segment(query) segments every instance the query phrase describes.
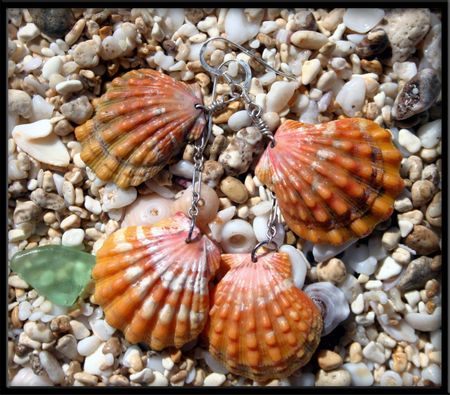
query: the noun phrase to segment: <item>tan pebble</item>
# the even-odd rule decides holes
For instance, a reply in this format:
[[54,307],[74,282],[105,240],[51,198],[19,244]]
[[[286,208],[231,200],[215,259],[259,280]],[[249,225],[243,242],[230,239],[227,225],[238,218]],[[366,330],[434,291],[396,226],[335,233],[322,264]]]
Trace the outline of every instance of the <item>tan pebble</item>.
[[203,369],[198,369],[196,372],[195,378],[193,382],[193,385],[196,386],[203,386],[203,385],[205,378],[205,373]]
[[252,177],[250,173],[246,176],[244,183],[245,186],[250,196],[254,196],[257,192],[257,189]]
[[[130,368],[134,370],[134,372],[138,372],[142,370],[143,368],[143,366],[141,357],[139,353],[133,353],[130,357]],[[102,351],[103,353],[103,348]]]
[[440,190],[439,192],[435,194],[431,202],[428,206],[426,210],[426,214],[425,215],[428,222],[431,226],[440,227],[442,226],[442,194]]
[[324,34],[312,31],[302,30],[304,31],[298,31],[292,34],[290,38],[291,43],[300,48],[305,49],[319,49],[328,42],[328,38]]
[[392,355],[393,365],[393,370],[399,373],[406,371],[408,361],[407,356],[404,352],[401,351],[397,352],[397,351]]
[[221,210],[232,206],[233,205],[229,198],[225,197],[221,198],[219,198],[220,205],[219,207]]
[[336,284],[341,283],[345,278],[347,274],[345,264],[341,260],[336,258],[333,258],[328,261],[322,262],[317,265],[317,274],[319,281],[327,281],[332,282]]
[[362,361],[363,357],[362,353],[362,349],[361,344],[355,342],[350,345],[349,352],[350,362],[353,363],[358,363]]
[[412,186],[411,192],[413,205],[415,208],[419,208],[430,201],[434,194],[435,188],[432,182],[427,180],[417,180]]
[[316,377],[315,386],[349,386],[351,383],[351,377],[350,373],[346,370],[342,369],[335,370],[327,372],[322,369],[320,369]]
[[73,378],[78,381],[86,385],[91,386],[96,385],[98,381],[98,377],[94,375],[84,372],[77,372],[73,374]]
[[175,374],[170,378],[170,382],[172,385],[176,385],[179,386],[184,384],[184,380],[186,379],[187,375],[187,371],[185,370],[181,370]]
[[58,316],[50,321],[50,330],[54,332],[63,333],[69,332],[71,330],[70,321],[71,321],[69,316],[65,315],[60,315],[62,316]]
[[113,375],[109,378],[108,382],[110,385],[119,386],[127,386],[129,385],[129,381],[128,378],[122,375]]
[[370,73],[374,73],[379,75],[383,73],[383,68],[381,64],[378,60],[372,60],[370,61],[365,59],[361,59],[361,68],[365,71],[369,72]]
[[424,226],[420,225],[415,225],[412,232],[407,236],[405,240],[405,244],[417,252],[417,254],[424,255],[428,255],[432,253],[436,252],[440,250],[439,243],[439,238],[437,234],[430,229]]
[[340,355],[330,350],[321,350],[318,354],[318,363],[320,367],[321,368],[326,371],[334,370],[342,365],[343,361]]
[[80,226],[81,222],[81,220],[77,215],[73,214],[72,214],[66,218],[61,222],[60,227],[64,231],[68,229],[81,227]]
[[17,329],[22,328],[23,323],[20,321],[19,316],[19,307],[17,306],[12,310],[11,315],[11,322],[13,326],[13,327]]
[[246,202],[248,198],[248,194],[247,190],[242,182],[234,177],[229,176],[221,181],[220,186],[220,190],[232,201],[238,203],[242,203]]
[[175,364],[179,363],[181,359],[182,355],[181,350],[174,350],[170,352],[170,357]]

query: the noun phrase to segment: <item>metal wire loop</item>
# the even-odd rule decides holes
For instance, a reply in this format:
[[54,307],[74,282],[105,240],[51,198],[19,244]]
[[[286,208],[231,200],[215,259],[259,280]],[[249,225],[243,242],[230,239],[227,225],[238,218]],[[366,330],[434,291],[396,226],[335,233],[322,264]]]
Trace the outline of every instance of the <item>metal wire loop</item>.
[[278,246],[274,241],[264,240],[260,242],[253,248],[253,249],[251,253],[251,258],[252,262],[257,262],[257,258],[256,254],[258,249],[265,245],[267,245],[269,249],[273,250],[277,250],[278,248]]

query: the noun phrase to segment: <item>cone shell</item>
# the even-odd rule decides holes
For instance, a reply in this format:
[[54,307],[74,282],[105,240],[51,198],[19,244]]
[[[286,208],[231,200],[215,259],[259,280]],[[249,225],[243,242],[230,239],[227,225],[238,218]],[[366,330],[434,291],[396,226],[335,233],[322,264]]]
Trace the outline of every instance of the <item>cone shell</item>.
[[157,174],[183,146],[187,140],[194,140],[199,137],[206,123],[203,111],[194,106],[203,103],[198,85],[190,85],[177,81],[163,73],[148,69],[129,71],[121,77],[115,78],[106,92],[95,104],[96,112],[93,118],[75,129],[76,138],[82,143],[81,159],[92,168],[100,179],[113,182],[122,188],[138,185]]
[[374,122],[359,118],[339,120],[317,125],[305,124],[290,120],[283,123],[278,129],[275,135],[276,147],[268,146],[258,164],[255,171],[258,178],[275,192],[284,218],[288,226],[298,235],[315,243],[341,244],[351,239],[368,236],[377,224],[389,218],[393,211],[394,200],[402,192],[404,185],[399,173],[399,169],[402,156],[392,143],[390,132],[380,127]]
[[259,381],[271,378],[281,378],[287,376],[308,362],[319,343],[322,329],[322,319],[319,310],[308,296],[294,285],[292,281],[291,265],[288,254],[272,252],[258,258],[257,262],[252,262],[250,254],[222,254],[222,262],[231,268],[218,284],[214,292],[213,303],[210,313],[210,321],[207,331],[209,339],[209,352],[223,363],[229,371]]
[[195,240],[185,243],[191,222],[182,212],[176,215],[151,226],[134,226],[118,230],[106,240],[102,248],[97,252],[96,263],[92,273],[95,283],[95,301],[103,308],[107,322],[112,326],[121,330],[130,343],[145,342],[153,349],[160,350],[169,346],[180,347],[197,337],[203,329],[208,316],[209,306],[209,282],[220,264],[220,251],[206,236],[202,236],[196,227],[192,235]]

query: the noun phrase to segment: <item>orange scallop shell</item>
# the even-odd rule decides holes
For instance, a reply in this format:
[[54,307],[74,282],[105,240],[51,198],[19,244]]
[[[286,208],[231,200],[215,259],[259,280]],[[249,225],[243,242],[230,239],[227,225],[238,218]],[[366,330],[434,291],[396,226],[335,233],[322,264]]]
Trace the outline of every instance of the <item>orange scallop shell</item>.
[[197,84],[189,85],[178,81],[160,72],[149,69],[141,69],[128,72],[122,76],[114,79],[104,95],[95,104],[96,112],[93,118],[75,129],[76,138],[82,143],[81,159],[92,168],[100,179],[114,182],[120,187],[136,186],[158,173],[183,146],[187,140],[194,140],[199,137],[206,123],[203,111],[195,108],[195,104],[202,104],[201,92]]
[[390,133],[374,122],[360,118],[333,121],[316,125],[289,120],[283,123],[278,129],[275,136],[276,147],[268,146],[259,161],[255,171],[258,178],[275,192],[281,211],[288,226],[298,235],[315,243],[341,244],[351,239],[368,236],[377,224],[389,218],[393,211],[394,199],[403,191],[404,183],[399,174],[399,169],[402,156],[392,143]]
[[95,283],[94,300],[103,308],[107,322],[112,326],[121,330],[130,343],[145,342],[153,349],[160,350],[169,346],[180,347],[197,337],[203,329],[208,317],[209,305],[209,282],[220,264],[220,252],[213,242],[205,236],[201,236],[197,227],[193,230],[193,241],[186,243],[191,220],[180,212],[172,217],[150,226],[134,226],[118,230],[107,239],[101,249],[97,252],[96,263],[92,273]]
[[319,342],[322,330],[322,318],[319,310],[311,299],[294,285],[292,281],[291,264],[287,253],[271,252],[257,258],[257,262],[252,262],[250,254],[222,254],[222,260],[230,269],[215,288],[209,322],[207,329],[210,353],[219,360],[233,373],[256,380],[286,377],[309,361]]

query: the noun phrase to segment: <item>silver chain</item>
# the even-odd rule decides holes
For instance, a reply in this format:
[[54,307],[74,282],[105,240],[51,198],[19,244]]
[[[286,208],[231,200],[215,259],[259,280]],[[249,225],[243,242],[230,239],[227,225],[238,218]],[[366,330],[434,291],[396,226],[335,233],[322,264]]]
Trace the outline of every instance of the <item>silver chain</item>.
[[272,250],[278,250],[279,246],[273,239],[277,236],[277,226],[279,222],[278,213],[278,203],[275,196],[272,191],[272,206],[270,214],[267,225],[268,227],[266,234],[267,239],[260,242],[254,247],[251,253],[251,261],[256,262],[258,257],[256,256],[257,250],[261,247],[265,245]]

